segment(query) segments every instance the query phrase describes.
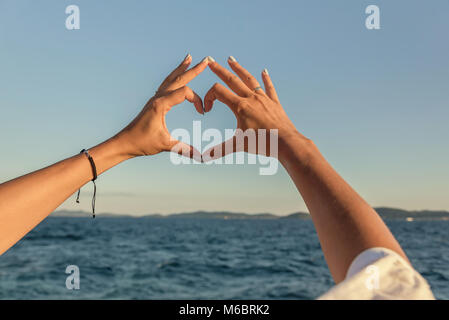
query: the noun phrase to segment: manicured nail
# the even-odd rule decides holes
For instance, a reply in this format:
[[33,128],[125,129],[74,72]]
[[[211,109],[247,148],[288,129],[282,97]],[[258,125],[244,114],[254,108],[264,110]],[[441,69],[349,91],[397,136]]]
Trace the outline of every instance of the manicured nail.
[[191,55],[189,54],[188,53],[184,59],[184,61],[189,60],[187,59],[191,58]]
[[207,62],[207,63],[211,62],[215,62],[215,60],[210,56],[208,56],[204,58],[202,62]]
[[233,62],[236,62],[236,60],[233,56],[229,56],[229,58],[228,59]]
[[263,74],[264,73],[267,75],[269,75],[269,73],[267,69],[266,68],[263,70]]

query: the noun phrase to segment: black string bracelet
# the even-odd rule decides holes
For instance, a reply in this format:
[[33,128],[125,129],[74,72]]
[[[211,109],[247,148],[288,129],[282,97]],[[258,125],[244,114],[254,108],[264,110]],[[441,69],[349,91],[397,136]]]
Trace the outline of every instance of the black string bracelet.
[[[93,182],[94,186],[94,191],[92,201],[92,210],[93,218],[95,218],[95,212],[96,192],[96,185],[95,181],[97,178],[97,171],[95,163],[93,159],[90,155],[87,150],[83,149],[80,153],[83,154],[85,154],[89,161],[91,165],[93,175],[93,179],[91,181]],[[80,194],[81,188],[78,191],[77,197],[76,199],[76,203],[79,203]]]

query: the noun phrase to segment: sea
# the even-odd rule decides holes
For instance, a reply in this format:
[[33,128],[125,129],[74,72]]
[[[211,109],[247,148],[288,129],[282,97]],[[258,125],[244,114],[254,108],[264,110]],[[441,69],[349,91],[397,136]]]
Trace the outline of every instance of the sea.
[[[253,219],[231,220],[180,218],[81,218],[53,217],[45,220],[13,247],[0,257],[0,299],[315,299],[334,285],[323,256],[315,230],[310,220],[288,219],[259,220]],[[386,222],[403,247],[415,268],[427,279],[437,299],[449,299],[449,221],[392,221]],[[74,276],[79,280],[79,286],[75,284]]]

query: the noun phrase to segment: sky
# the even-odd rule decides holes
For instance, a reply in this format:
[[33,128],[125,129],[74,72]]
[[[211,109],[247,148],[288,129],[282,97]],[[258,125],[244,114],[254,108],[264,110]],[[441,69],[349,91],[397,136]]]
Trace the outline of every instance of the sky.
[[[264,1],[140,1],[64,0],[44,1],[0,0],[0,183],[76,154],[109,138],[129,123],[153,94],[164,77],[190,52],[196,62],[209,55],[224,65],[230,54],[258,78],[264,68],[268,68],[285,111],[301,133],[312,139],[336,170],[373,206],[389,206],[412,210],[427,209],[449,209],[449,40],[449,0],[430,1]],[[97,211],[139,215],[157,213],[164,214],[199,210],[286,214],[307,209],[283,167],[271,176],[259,175],[258,165],[173,165],[165,153],[150,157],[132,159],[103,174],[98,181]],[[187,102],[173,108],[167,116],[168,129],[185,128],[192,132],[192,121],[201,121],[203,128],[234,129],[237,121],[226,106],[217,102],[213,110],[203,117]],[[215,82],[220,82],[209,69],[189,85],[202,97]],[[83,187],[81,204],[77,205],[73,195],[59,209],[89,210],[92,184]],[[380,7],[380,30],[367,30],[365,8],[372,3]],[[80,30],[66,30],[67,5],[77,5],[80,10]]]

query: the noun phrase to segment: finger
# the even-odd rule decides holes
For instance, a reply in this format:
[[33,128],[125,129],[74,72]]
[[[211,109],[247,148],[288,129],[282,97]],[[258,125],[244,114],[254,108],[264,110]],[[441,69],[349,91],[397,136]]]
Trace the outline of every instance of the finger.
[[238,95],[243,97],[247,97],[251,95],[252,91],[248,88],[242,80],[231,72],[214,61],[209,63],[210,69],[226,83],[229,87],[232,90]]
[[279,100],[275,89],[273,85],[267,69],[264,69],[262,73],[262,78],[264,83],[265,89],[265,91],[268,97],[277,102],[279,102]]
[[158,92],[161,91],[168,85],[178,76],[185,72],[189,66],[192,60],[191,54],[187,54],[187,55],[178,67],[169,74],[164,80],[158,89]]
[[211,61],[209,57],[206,57],[199,63],[195,66],[181,74],[177,75],[166,87],[166,90],[173,90],[186,85],[197,76],[206,68],[210,61]]
[[171,138],[171,140],[170,149],[165,151],[168,151],[176,153],[185,157],[186,157],[196,160],[194,161],[202,162],[202,156],[200,152],[197,149],[190,145],[180,141],[173,138]]
[[209,112],[212,108],[214,101],[218,100],[226,104],[236,114],[236,107],[239,102],[241,98],[228,89],[222,85],[216,82],[209,90],[206,94],[204,98],[204,111]]
[[[228,63],[232,69],[240,78],[251,91],[255,91],[253,89],[260,88],[260,84],[259,83],[254,76],[239,64],[233,56],[228,57]],[[256,93],[259,93],[264,94],[264,90],[256,90]]]
[[203,103],[199,95],[194,92],[190,87],[184,86],[173,91],[164,96],[157,99],[159,103],[162,103],[169,107],[168,108],[167,111],[171,109],[172,106],[179,104],[186,100],[194,104],[195,108],[200,114],[204,114]]
[[220,144],[214,146],[205,151],[202,155],[202,158],[203,162],[207,162],[212,161],[233,153],[238,152],[236,145],[236,136],[233,136],[233,137],[225,141]]

